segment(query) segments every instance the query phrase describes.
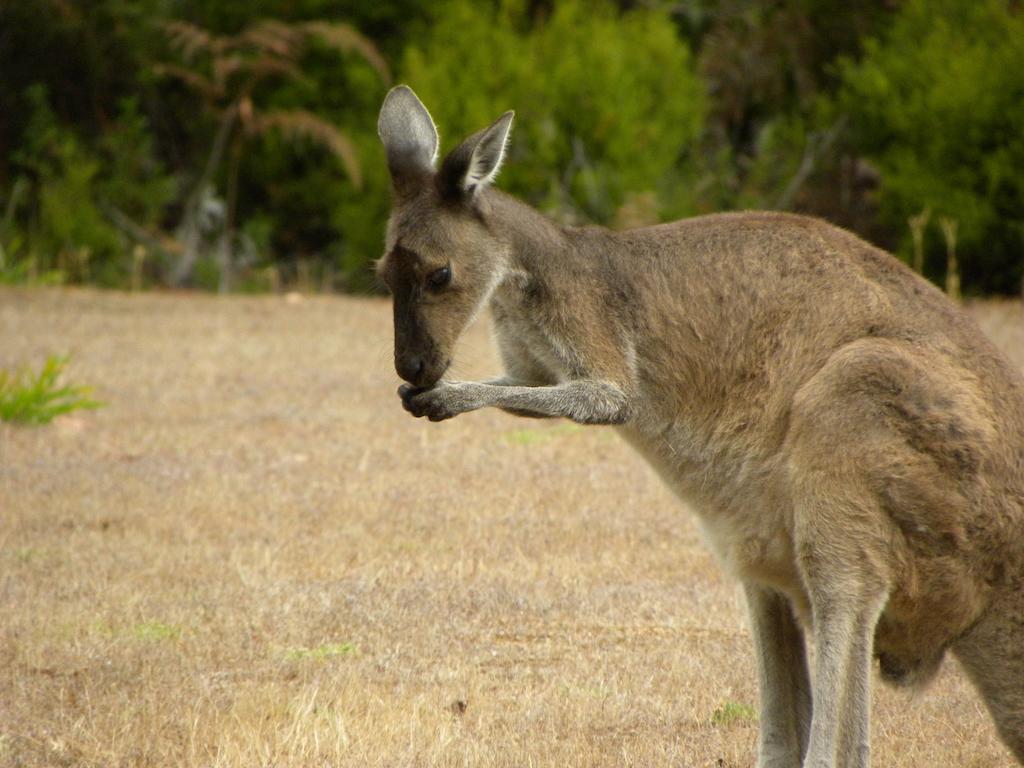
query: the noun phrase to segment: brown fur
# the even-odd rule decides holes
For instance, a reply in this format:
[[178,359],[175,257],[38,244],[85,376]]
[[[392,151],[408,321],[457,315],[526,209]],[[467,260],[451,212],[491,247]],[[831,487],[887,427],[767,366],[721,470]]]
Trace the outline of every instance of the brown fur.
[[[380,270],[396,298],[396,362],[415,354],[431,362],[400,394],[408,411],[437,420],[489,405],[530,416],[566,416],[582,423],[613,423],[697,512],[711,544],[727,569],[746,584],[758,649],[762,691],[761,766],[865,766],[868,762],[868,669],[873,651],[889,681],[920,685],[936,672],[947,649],[958,655],[989,706],[1003,739],[1024,764],[1024,381],[965,315],[929,284],[886,253],[823,221],[776,213],[721,214],[626,232],[558,227],[527,206],[482,184],[453,195],[479,141],[493,128],[470,137],[446,162],[443,183],[419,165],[391,164],[398,194]],[[484,303],[490,305],[507,376],[490,383],[440,381],[461,331]],[[422,122],[417,101],[381,110],[385,145],[404,117]],[[454,277],[448,289],[434,294],[423,287],[423,274],[448,264]],[[802,648],[805,630],[818,646],[812,686]]]

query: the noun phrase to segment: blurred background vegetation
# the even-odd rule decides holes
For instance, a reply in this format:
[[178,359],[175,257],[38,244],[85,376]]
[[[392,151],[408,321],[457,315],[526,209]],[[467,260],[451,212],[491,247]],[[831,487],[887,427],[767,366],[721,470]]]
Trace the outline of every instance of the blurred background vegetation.
[[409,82],[433,112],[445,149],[511,107],[518,113],[501,185],[563,222],[634,226],[711,211],[757,208],[802,211],[826,217],[893,251],[954,293],[1021,293],[1024,259],[1024,13],[1018,0],[712,0],[437,0],[0,0],[0,282],[84,283],[123,288],[186,286],[224,291],[373,289],[369,262],[379,256],[390,195],[383,155],[375,134],[376,113],[389,86]]

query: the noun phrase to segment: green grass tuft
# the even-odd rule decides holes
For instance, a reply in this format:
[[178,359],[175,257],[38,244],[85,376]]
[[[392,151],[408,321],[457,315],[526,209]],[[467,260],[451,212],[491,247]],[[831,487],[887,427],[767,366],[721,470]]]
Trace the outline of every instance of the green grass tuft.
[[727,701],[714,711],[711,717],[711,723],[715,725],[731,725],[737,723],[749,723],[757,720],[757,715],[755,709],[750,705],[732,701]]
[[506,433],[505,437],[511,444],[527,446],[570,435],[582,431],[582,426],[570,423],[541,429],[528,429],[514,430]]
[[80,409],[93,409],[101,407],[101,403],[90,398],[91,388],[77,385],[63,384],[59,381],[69,359],[65,356],[50,355],[46,360],[41,371],[37,375],[27,368],[15,373],[0,370],[0,420],[26,424],[46,424],[58,416]]
[[286,660],[293,661],[307,659],[323,660],[330,657],[344,656],[354,654],[357,647],[352,643],[347,642],[343,643],[332,643],[319,646],[315,648],[291,648],[286,650],[284,656]]
[[158,621],[148,621],[136,625],[131,628],[129,634],[136,639],[145,640],[175,640],[180,638],[181,634],[181,628]]

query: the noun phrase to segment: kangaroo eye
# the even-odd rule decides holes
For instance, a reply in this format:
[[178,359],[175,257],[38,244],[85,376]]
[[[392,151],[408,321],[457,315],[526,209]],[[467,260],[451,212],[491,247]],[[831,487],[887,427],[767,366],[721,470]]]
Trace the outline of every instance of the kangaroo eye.
[[428,274],[427,279],[428,285],[433,289],[437,290],[445,288],[451,282],[451,272],[450,267],[446,266],[435,270]]

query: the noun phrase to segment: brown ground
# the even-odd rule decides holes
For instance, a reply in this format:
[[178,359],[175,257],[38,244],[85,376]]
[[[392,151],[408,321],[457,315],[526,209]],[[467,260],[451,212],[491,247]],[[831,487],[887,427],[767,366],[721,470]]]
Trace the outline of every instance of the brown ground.
[[[71,380],[92,385],[108,407],[41,428],[0,427],[0,765],[5,766],[752,766],[756,732],[753,662],[741,596],[705,552],[689,515],[610,431],[480,412],[437,425],[411,419],[400,409],[390,358],[390,312],[382,300],[233,298],[0,290],[0,368],[72,351]],[[1011,764],[974,692],[951,662],[930,692],[917,698],[875,686],[875,766],[1003,766]],[[1020,304],[980,304],[971,310],[1000,345],[1024,365],[1024,311]],[[476,327],[464,347],[463,377],[496,371],[484,328]]]

